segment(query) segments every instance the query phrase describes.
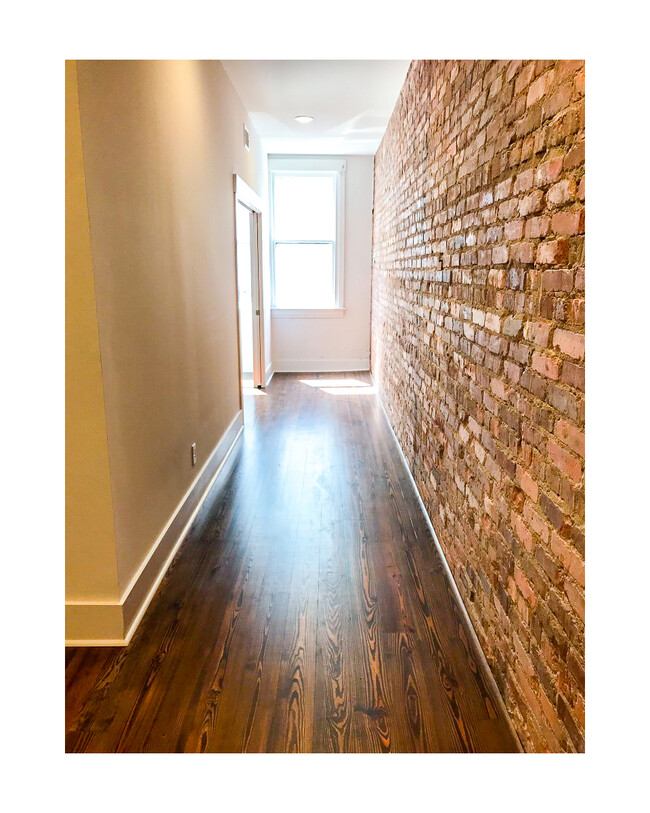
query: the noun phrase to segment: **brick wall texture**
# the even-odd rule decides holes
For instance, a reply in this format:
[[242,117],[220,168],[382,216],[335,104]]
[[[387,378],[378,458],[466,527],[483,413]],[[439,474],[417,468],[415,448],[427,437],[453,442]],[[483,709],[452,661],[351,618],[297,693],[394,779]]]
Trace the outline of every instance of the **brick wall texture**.
[[584,234],[584,63],[580,61],[413,61],[375,161],[371,355],[372,371],[384,404],[525,751],[584,751],[584,469],[585,309]]

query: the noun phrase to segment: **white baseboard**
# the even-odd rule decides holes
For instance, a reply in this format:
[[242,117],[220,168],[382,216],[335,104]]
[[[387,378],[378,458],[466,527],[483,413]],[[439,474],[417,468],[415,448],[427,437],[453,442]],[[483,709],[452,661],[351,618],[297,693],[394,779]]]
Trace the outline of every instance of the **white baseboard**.
[[330,358],[320,359],[292,359],[274,360],[273,367],[275,372],[292,373],[338,372],[361,371],[367,371],[370,369],[369,364],[369,357],[364,358],[350,359],[334,359]]
[[240,410],[224,433],[206,462],[170,518],[119,601],[113,602],[66,602],[65,626],[66,630],[66,646],[124,646],[128,644],[205,499],[218,477],[243,430],[243,412]]

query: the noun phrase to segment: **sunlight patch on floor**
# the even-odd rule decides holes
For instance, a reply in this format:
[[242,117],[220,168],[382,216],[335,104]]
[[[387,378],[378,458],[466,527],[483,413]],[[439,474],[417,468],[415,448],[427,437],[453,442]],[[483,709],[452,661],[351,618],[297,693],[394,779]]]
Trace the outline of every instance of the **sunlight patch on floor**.
[[369,385],[365,385],[361,387],[322,387],[320,388],[322,392],[332,395],[372,395],[377,393],[376,387]]
[[352,378],[344,378],[340,379],[300,379],[301,383],[313,388],[319,388],[322,392],[332,395],[355,395],[376,394],[376,387],[368,383]]

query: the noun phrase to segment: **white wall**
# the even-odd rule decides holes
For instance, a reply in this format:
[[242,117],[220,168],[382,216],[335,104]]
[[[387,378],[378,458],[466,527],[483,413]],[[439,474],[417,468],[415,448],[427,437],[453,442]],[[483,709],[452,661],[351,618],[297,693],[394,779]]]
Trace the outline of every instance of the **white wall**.
[[273,371],[278,372],[301,372],[363,370],[369,369],[371,258],[373,187],[373,156],[335,156],[346,160],[345,185],[344,294],[345,315],[341,318],[322,318],[310,317],[290,318],[273,316],[271,322]]
[[[90,471],[104,487],[101,517],[95,496],[91,518],[80,486],[68,510],[66,623],[67,639],[86,642],[122,640],[180,538],[185,508],[200,497],[201,471],[211,471],[228,448],[241,416],[238,354],[233,173],[261,194],[265,178],[262,146],[220,62],[207,60],[79,61],[77,89],[72,71],[68,70],[68,153],[68,301],[77,304],[70,314],[75,356],[66,381],[72,395],[94,386],[94,400],[87,397],[68,413],[78,442],[68,445],[68,467],[80,471],[71,486]],[[84,332],[77,330],[80,308],[96,307],[97,325],[83,322]],[[99,351],[88,359],[90,337],[99,329]],[[251,151],[243,146],[243,124],[250,130]],[[197,465],[193,467],[190,448],[196,442]],[[86,438],[90,428],[98,435],[92,446]],[[107,466],[100,467],[100,453],[108,451]]]

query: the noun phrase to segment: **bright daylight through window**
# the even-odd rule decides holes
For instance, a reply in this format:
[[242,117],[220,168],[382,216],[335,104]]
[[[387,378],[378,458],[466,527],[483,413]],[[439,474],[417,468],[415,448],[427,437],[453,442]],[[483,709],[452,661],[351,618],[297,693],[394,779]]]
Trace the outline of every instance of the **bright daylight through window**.
[[274,309],[334,309],[342,307],[343,276],[342,259],[343,187],[344,160],[271,159],[269,163],[271,199],[271,253]]

